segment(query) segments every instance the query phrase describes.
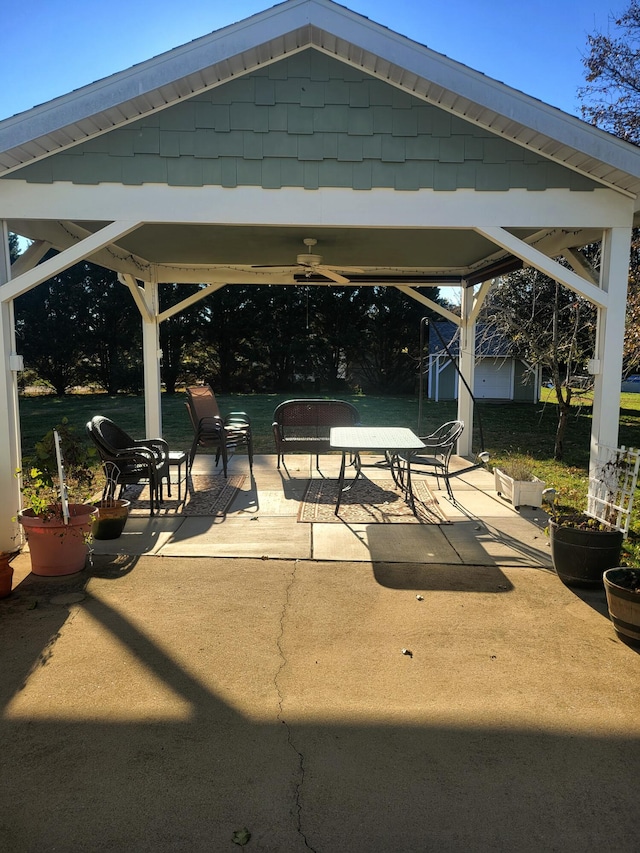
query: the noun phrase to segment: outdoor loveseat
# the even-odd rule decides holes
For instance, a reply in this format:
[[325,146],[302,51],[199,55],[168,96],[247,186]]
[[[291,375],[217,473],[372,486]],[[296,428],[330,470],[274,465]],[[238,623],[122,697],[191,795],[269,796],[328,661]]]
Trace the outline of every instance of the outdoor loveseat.
[[274,412],[272,427],[278,457],[276,465],[279,469],[285,453],[302,452],[316,455],[316,467],[319,468],[319,454],[329,451],[330,445],[330,428],[335,427],[346,427],[359,425],[360,419],[356,407],[346,401],[329,399],[296,399],[286,401],[277,406]]

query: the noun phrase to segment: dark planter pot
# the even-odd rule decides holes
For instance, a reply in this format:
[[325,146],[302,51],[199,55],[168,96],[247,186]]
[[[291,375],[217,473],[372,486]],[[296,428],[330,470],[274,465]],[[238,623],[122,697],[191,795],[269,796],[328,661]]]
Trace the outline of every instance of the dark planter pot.
[[98,514],[92,525],[92,534],[94,539],[99,540],[109,540],[117,538],[121,535],[125,526],[128,517],[130,505],[130,501],[124,500],[103,500],[97,501],[93,504],[98,510]]
[[623,533],[617,530],[603,531],[565,526],[552,520],[549,525],[551,553],[554,568],[560,579],[568,586],[603,586],[603,572],[619,565],[623,538]]
[[13,569],[10,564],[9,561],[11,555],[2,551],[0,554],[0,598],[6,597],[11,593],[12,587]]
[[640,649],[640,569],[613,568],[606,571],[603,578],[609,614],[615,630],[619,637],[626,643]]

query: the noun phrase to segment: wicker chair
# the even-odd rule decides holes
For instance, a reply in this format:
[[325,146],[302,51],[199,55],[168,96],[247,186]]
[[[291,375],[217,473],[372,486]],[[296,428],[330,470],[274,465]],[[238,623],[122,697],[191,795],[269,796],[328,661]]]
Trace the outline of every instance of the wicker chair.
[[126,485],[139,483],[146,480],[150,490],[150,514],[154,515],[154,507],[159,509],[163,497],[162,490],[163,479],[167,479],[169,496],[171,494],[169,472],[169,450],[167,442],[162,439],[134,439],[107,417],[96,416],[86,425],[87,433],[96,446],[107,476],[107,481],[103,494],[103,499],[114,498],[116,485],[120,486],[120,496]]
[[194,437],[189,456],[188,468],[190,472],[198,447],[216,447],[216,466],[222,457],[224,477],[227,478],[227,468],[229,451],[234,451],[238,445],[246,445],[250,469],[253,470],[253,444],[250,417],[244,412],[232,412],[222,417],[214,392],[209,385],[191,386],[186,389],[186,405],[194,432]]

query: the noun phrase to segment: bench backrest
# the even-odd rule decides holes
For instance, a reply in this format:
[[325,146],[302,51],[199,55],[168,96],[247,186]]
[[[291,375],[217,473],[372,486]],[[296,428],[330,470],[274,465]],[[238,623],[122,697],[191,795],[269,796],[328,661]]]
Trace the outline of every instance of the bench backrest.
[[284,435],[307,434],[318,436],[329,437],[330,427],[349,426],[356,426],[360,421],[358,410],[350,403],[340,400],[316,399],[287,400],[278,405],[274,412],[273,420],[280,428]]

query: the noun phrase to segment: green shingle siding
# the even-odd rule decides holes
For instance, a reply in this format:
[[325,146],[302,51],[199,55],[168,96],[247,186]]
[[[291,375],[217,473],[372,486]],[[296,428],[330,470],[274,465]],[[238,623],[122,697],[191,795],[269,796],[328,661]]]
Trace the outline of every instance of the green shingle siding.
[[348,111],[347,129],[347,133],[354,136],[369,136],[373,134],[374,117],[372,111],[361,109],[353,109]]
[[[164,110],[160,113],[160,122],[159,126],[160,130],[192,131],[195,126],[196,103],[191,101],[185,101]],[[123,131],[112,131],[113,135],[117,135]],[[145,123],[143,119],[141,123]]]
[[298,140],[296,136],[280,132],[271,132],[263,138],[263,154],[265,158],[272,157],[284,157],[297,158],[298,154]]
[[441,162],[450,163],[462,163],[465,159],[465,151],[464,138],[460,136],[453,136],[440,140],[440,153],[439,158]]
[[346,161],[359,162],[363,160],[362,146],[358,138],[351,137],[345,134],[340,134],[337,140],[337,161]]
[[351,187],[360,191],[382,186],[411,192],[425,187],[447,192],[461,188],[500,192],[516,186],[536,192],[553,186],[588,191],[595,185],[584,177],[440,109],[344,63],[309,49],[242,78],[235,78],[214,89],[26,167],[11,176],[37,183],[66,180],[79,183],[122,182],[126,184],[165,183],[176,186],[298,186],[313,190],[321,186]]
[[180,143],[181,135],[177,132],[172,132],[168,131],[159,135],[159,151],[161,158],[170,157],[178,157],[180,154]]
[[315,82],[309,79],[301,85],[299,102],[302,107],[323,107],[325,104],[325,93],[324,84],[320,82]]
[[288,125],[287,130],[289,134],[314,134],[314,118],[312,110],[303,108],[296,105],[290,104],[288,111]]
[[275,86],[273,81],[263,77],[255,77],[255,103],[259,105],[271,106],[276,104],[275,90]]

